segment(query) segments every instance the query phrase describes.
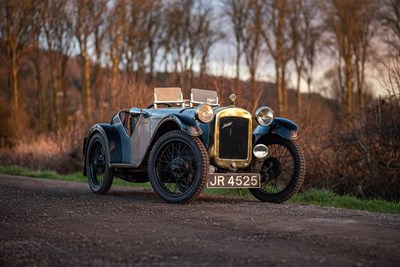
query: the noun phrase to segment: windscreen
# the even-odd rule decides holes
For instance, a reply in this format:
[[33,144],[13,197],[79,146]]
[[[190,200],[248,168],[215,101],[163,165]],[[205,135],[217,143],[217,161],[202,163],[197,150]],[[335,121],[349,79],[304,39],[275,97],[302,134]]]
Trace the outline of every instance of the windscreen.
[[210,90],[198,89],[192,88],[191,91],[191,102],[200,104],[201,103],[206,103],[212,105],[218,105],[218,99],[217,92],[215,91]]
[[179,102],[183,100],[182,97],[181,88],[177,87],[167,87],[163,88],[161,87],[159,88],[155,88],[154,91],[155,97],[155,101],[160,102]]

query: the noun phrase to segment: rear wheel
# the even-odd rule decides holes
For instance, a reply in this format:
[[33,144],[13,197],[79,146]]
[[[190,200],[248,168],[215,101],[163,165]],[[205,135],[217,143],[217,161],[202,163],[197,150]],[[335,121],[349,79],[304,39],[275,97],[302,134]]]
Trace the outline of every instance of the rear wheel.
[[277,136],[269,136],[262,143],[268,147],[268,157],[264,160],[254,160],[252,164],[252,170],[261,174],[261,187],[249,189],[252,194],[258,199],[265,202],[270,202],[281,203],[291,198],[300,188],[304,180],[305,172],[305,162],[303,154],[300,148],[295,141],[288,140]]
[[163,135],[154,145],[150,154],[148,167],[149,177],[152,187],[159,197],[167,202],[174,203],[183,203],[188,202],[198,196],[202,191],[207,181],[209,166],[209,161],[206,149],[201,141],[196,137],[190,136],[181,131],[172,131]]
[[106,143],[103,137],[100,133],[96,133],[90,140],[88,146],[86,157],[86,161],[88,181],[90,189],[95,193],[102,194],[106,194],[109,190],[112,184],[114,175],[113,173],[113,169],[108,166],[109,158],[108,160],[108,155],[106,152]]

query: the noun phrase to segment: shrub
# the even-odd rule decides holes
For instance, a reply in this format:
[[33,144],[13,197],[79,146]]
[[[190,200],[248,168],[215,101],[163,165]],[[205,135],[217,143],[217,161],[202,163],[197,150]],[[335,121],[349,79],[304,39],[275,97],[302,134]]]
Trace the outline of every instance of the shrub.
[[314,129],[308,129],[306,139],[303,143],[307,161],[307,185],[333,189],[337,192],[343,194],[350,194],[360,197],[375,197],[391,200],[400,200],[400,117],[393,114],[400,114],[400,99],[394,95],[375,101],[368,109],[363,119],[358,120],[346,118],[320,130]]
[[50,134],[37,136],[31,135],[25,136],[18,141],[18,143],[11,148],[2,148],[0,151],[0,160],[4,166],[9,166],[16,165],[26,167],[33,170],[53,170],[63,174],[74,172],[82,170],[82,150],[84,134],[84,129],[75,126],[75,127],[66,128],[58,137]]

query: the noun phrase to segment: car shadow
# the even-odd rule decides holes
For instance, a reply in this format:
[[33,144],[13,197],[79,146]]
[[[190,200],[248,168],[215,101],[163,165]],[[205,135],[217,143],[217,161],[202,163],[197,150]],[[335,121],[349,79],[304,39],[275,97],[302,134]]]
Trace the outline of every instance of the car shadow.
[[[110,191],[107,195],[115,197],[120,198],[132,199],[149,202],[162,203],[167,203],[159,198],[155,192],[149,189],[133,188],[128,190],[125,188],[118,188]],[[238,198],[226,196],[220,196],[206,195],[202,194],[194,200],[186,204],[207,203],[222,203],[226,204],[233,203],[240,203],[257,202],[259,201],[248,199],[242,198]]]

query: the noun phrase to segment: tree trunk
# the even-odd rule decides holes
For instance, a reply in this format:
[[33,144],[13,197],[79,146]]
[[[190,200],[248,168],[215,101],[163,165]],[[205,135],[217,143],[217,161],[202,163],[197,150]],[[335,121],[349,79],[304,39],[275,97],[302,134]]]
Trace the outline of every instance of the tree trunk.
[[194,53],[190,53],[190,57],[191,59],[189,63],[189,70],[188,75],[189,87],[191,88],[193,84],[193,65],[194,57],[195,57]]
[[41,73],[40,63],[39,59],[36,59],[33,63],[35,67],[36,78],[37,84],[37,94],[36,94],[38,106],[38,117],[39,131],[42,132],[46,132],[47,130],[47,125],[45,116],[44,105],[44,97],[45,99],[44,92],[43,83]]
[[84,56],[82,56],[83,63],[82,74],[82,92],[83,100],[84,116],[86,120],[86,121],[91,122],[92,106],[90,79],[90,64],[89,59]]
[[253,112],[253,114],[255,110],[254,109],[258,106],[256,102],[257,100],[256,79],[255,81],[256,70],[251,68],[250,70],[251,80],[251,94],[252,100]]
[[12,43],[11,45],[11,68],[10,73],[10,91],[12,108],[12,112],[15,117],[16,115],[15,119],[18,119],[19,109],[19,98],[18,77],[18,73],[19,65],[17,55],[16,47]]
[[360,67],[358,58],[356,56],[356,66],[355,64],[356,70],[356,75],[357,89],[356,87],[357,93],[357,105],[356,108],[357,106],[360,114],[362,110],[361,105],[362,99],[361,101],[362,96],[362,92],[360,72]]
[[365,47],[363,47],[362,57],[361,60],[360,79],[360,83],[359,88],[360,86],[360,93],[359,91],[360,97],[360,108],[362,112],[365,108],[365,97],[364,95],[365,91],[364,87],[365,83],[365,64],[367,56],[367,48]]
[[154,50],[154,46],[153,42],[151,42],[149,43],[150,57],[150,67],[149,80],[148,80],[150,85],[154,80],[155,78],[155,73],[154,66],[156,58],[155,59],[156,54]]
[[297,97],[297,110],[298,114],[301,114],[302,106],[302,97],[300,89],[301,72],[301,68],[297,68],[297,79],[296,90],[297,94],[296,99]]
[[236,76],[234,92],[239,90],[240,78],[240,61],[241,51],[240,46],[241,46],[238,40],[237,39],[236,52]]
[[283,115],[284,117],[288,115],[288,94],[286,86],[286,77],[285,66],[283,63],[281,66],[281,83],[283,95]]
[[62,96],[62,111],[61,118],[62,116],[61,122],[63,127],[69,126],[68,125],[69,120],[68,118],[69,114],[68,105],[68,98],[67,81],[65,75],[66,72],[67,58],[63,56],[61,63],[60,70],[60,81]]
[[349,115],[353,114],[353,91],[352,74],[352,70],[350,64],[350,60],[346,60],[345,65],[346,63],[345,69],[346,67],[346,78],[347,96],[347,111]]
[[275,65],[276,71],[276,84],[278,88],[278,114],[281,116],[283,116],[284,110],[284,99],[283,88],[280,71],[280,68],[278,64]]
[[202,56],[200,66],[200,81],[202,81],[206,72],[207,68],[208,52],[209,51],[205,52]]
[[52,107],[53,105],[53,111],[52,122],[53,128],[57,135],[59,134],[59,130],[60,128],[59,124],[60,122],[60,118],[59,113],[60,115],[59,108],[59,97],[58,95],[59,89],[57,73],[57,68],[53,53],[55,52],[50,51],[49,57],[51,72],[50,70],[51,77],[51,81],[53,96]]
[[308,91],[307,100],[307,114],[306,125],[309,126],[311,121],[311,90],[311,80],[309,77],[307,80],[307,87]]
[[119,89],[119,79],[118,75],[119,73],[118,68],[119,62],[118,58],[114,58],[112,61],[112,67],[111,86],[111,104],[113,108],[119,107],[120,106]]

